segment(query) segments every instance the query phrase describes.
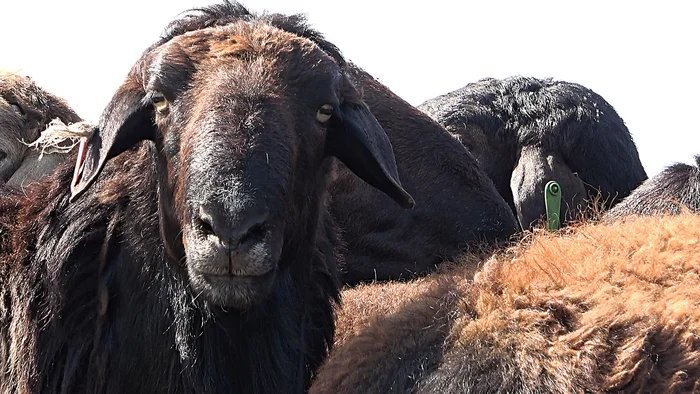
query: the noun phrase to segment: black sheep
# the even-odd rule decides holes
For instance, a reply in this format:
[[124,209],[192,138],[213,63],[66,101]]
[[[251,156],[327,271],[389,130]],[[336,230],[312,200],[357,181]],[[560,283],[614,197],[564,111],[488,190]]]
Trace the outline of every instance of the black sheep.
[[461,140],[479,162],[494,182],[499,192],[515,212],[523,228],[530,228],[545,216],[544,187],[549,180],[557,180],[562,187],[562,218],[566,221],[579,219],[581,211],[587,211],[591,203],[598,203],[598,209],[607,209],[620,201],[647,178],[631,136],[623,121],[608,102],[586,87],[573,83],[517,76],[501,80],[490,78],[483,79],[447,94],[427,101],[419,106]]
[[687,209],[692,212],[700,212],[700,161],[700,155],[695,156],[696,166],[681,163],[677,163],[667,167],[658,174],[647,180],[622,201],[603,215],[603,219],[608,221],[617,220],[632,215],[640,215],[644,216],[668,214],[678,214]]

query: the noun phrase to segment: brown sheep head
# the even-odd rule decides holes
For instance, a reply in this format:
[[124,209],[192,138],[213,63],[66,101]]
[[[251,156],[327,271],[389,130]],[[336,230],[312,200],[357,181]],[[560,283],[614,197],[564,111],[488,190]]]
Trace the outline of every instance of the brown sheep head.
[[[7,182],[12,176],[35,151],[25,144],[36,140],[52,119],[59,118],[66,123],[80,122],[78,115],[61,99],[48,93],[36,85],[30,78],[14,73],[0,71],[0,181]],[[22,173],[26,175],[42,175],[29,170]],[[34,166],[39,164],[34,162]]]
[[174,244],[175,258],[184,258],[191,286],[209,301],[225,307],[248,308],[264,299],[285,267],[277,263],[297,259],[294,244],[313,242],[323,202],[323,193],[334,162],[325,158],[332,156],[340,159],[355,173],[405,207],[412,207],[413,200],[400,184],[392,148],[386,134],[346,75],[344,61],[310,40],[259,20],[237,20],[224,26],[208,27],[179,34],[147,50],[136,64],[103,113],[97,133],[88,143],[80,180],[72,186],[74,200],[94,182],[107,161],[143,140],[153,140],[161,154],[160,172],[161,202],[161,217],[171,211],[168,234],[163,236],[164,242]]

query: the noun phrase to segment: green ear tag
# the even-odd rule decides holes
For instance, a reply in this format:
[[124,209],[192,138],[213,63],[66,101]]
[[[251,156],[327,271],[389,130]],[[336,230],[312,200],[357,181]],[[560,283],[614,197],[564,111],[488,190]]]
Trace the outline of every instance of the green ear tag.
[[545,201],[547,221],[547,227],[549,231],[555,231],[560,228],[560,217],[561,195],[561,186],[555,181],[549,181],[545,186]]

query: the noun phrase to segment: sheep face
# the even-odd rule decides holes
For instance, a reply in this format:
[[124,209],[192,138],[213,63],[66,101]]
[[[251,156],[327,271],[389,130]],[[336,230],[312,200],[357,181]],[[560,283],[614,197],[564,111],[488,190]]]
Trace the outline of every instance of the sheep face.
[[341,65],[313,42],[263,23],[239,21],[230,25],[187,32],[147,51],[136,65],[103,114],[97,136],[89,142],[81,182],[74,189],[74,198],[94,180],[105,161],[142,139],[154,139],[163,156],[161,183],[166,185],[168,200],[164,212],[172,212],[171,235],[180,245],[191,287],[211,303],[227,307],[247,308],[263,300],[286,268],[277,262],[306,258],[296,254],[296,244],[313,242],[323,201],[323,191],[333,162],[324,159],[328,156],[338,157],[355,173],[405,206],[413,205],[411,197],[400,186],[393,153],[387,136],[349,81]]
[[583,182],[567,165],[559,153],[552,153],[538,146],[525,146],[520,150],[517,164],[513,170],[511,177],[511,189],[513,194],[517,217],[521,225],[525,229],[538,225],[540,221],[546,220],[545,195],[545,184],[551,180],[557,181],[561,187],[561,221],[569,221],[580,219],[578,216],[587,206],[588,193]]

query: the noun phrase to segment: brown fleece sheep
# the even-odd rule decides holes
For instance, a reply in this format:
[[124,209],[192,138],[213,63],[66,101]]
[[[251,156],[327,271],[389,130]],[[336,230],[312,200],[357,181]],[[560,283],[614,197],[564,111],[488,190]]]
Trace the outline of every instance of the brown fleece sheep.
[[15,73],[0,71],[0,183],[5,182],[14,186],[20,186],[47,175],[55,169],[57,165],[65,159],[65,155],[57,154],[44,155],[40,158],[41,151],[28,147],[27,143],[35,141],[52,120],[58,118],[63,122],[68,124],[81,121],[80,117],[70,108],[64,100],[49,93],[41,88],[29,78]]
[[[696,259],[700,252],[700,216],[685,215],[632,218],[614,225],[588,224],[552,235],[540,233],[500,256],[489,259],[471,283],[470,273],[463,268],[402,285],[402,289],[394,289],[395,285],[371,285],[344,293],[344,308],[339,314],[338,346],[321,369],[310,393],[490,393],[495,392],[548,393],[619,392],[700,392],[700,269]],[[382,305],[382,288],[412,297],[398,305]],[[345,315],[356,314],[362,309],[366,317],[359,319]],[[354,324],[355,335],[350,334],[346,324]]]

